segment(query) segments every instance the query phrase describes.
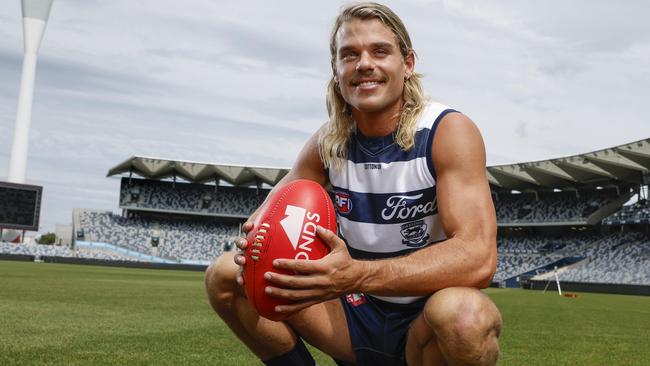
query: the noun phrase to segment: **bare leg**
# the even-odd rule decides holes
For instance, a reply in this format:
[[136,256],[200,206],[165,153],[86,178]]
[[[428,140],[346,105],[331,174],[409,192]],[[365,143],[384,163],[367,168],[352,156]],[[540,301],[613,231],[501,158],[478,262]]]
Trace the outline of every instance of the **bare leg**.
[[296,337],[292,330],[285,324],[281,322],[274,322],[259,316],[247,300],[242,287],[237,284],[235,278],[239,267],[233,262],[234,252],[228,252],[216,259],[207,269],[205,282],[210,303],[219,316],[248,347],[252,351],[261,359],[265,360],[286,353],[292,349],[296,341]]
[[314,346],[327,354],[340,360],[353,361],[354,358],[347,329],[347,325],[342,306],[338,299],[332,300],[312,306],[288,318],[282,322],[275,322],[259,316],[246,298],[243,288],[236,283],[236,274],[239,268],[233,261],[234,253],[229,252],[216,259],[206,272],[206,287],[210,303],[216,312],[246,346],[262,360],[267,360],[288,352],[295,346],[297,336],[294,330]]
[[483,293],[475,289],[458,287],[440,290],[432,296],[426,303],[422,313],[412,324],[408,337],[406,347],[406,356],[408,365],[412,366],[421,365],[495,365],[499,354],[498,338],[501,327],[501,316],[493,302]]

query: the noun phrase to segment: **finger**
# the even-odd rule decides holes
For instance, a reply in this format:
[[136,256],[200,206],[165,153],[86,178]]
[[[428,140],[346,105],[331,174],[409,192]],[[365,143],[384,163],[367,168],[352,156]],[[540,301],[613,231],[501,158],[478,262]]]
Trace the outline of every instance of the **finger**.
[[317,228],[317,233],[319,236],[330,248],[332,250],[345,244],[342,239],[341,239],[333,232],[319,225]]
[[315,289],[285,289],[271,286],[267,286],[265,289],[265,293],[270,296],[276,298],[291,301],[291,302],[308,301],[318,299],[323,297],[325,293],[321,290]]
[[299,302],[286,305],[279,305],[275,307],[275,311],[279,313],[286,313],[291,314],[296,313],[304,309],[314,305],[320,302],[320,300],[311,300],[309,301]]
[[312,276],[288,275],[271,272],[266,272],[263,277],[270,283],[280,288],[294,289],[317,288],[322,288],[324,285],[324,276]]
[[246,221],[242,226],[242,232],[246,233],[247,234],[253,227],[253,222],[251,221]]
[[244,250],[248,245],[248,243],[246,239],[242,237],[240,238],[238,238],[235,240],[235,244],[239,249]]
[[241,254],[236,254],[234,257],[234,261],[237,265],[242,266],[246,265],[245,264],[245,256]]
[[325,272],[322,262],[315,260],[306,260],[284,259],[277,259],[273,261],[273,266],[278,269],[282,269],[306,274],[320,272]]

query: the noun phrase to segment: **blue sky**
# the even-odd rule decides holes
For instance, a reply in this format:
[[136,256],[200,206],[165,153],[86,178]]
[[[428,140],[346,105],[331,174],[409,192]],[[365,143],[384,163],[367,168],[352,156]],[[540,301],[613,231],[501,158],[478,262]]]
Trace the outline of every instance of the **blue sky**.
[[[134,154],[189,160],[256,165],[290,166],[305,140],[327,119],[323,94],[329,77],[328,37],[334,19],[343,2],[261,1],[220,2],[197,0],[188,3],[164,0],[135,2],[124,0],[100,1],[55,0],[39,56],[30,139],[27,183],[44,185],[41,232],[53,230],[56,223],[70,223],[73,206],[117,211],[119,180],[104,177],[108,169]],[[650,27],[646,19],[650,5],[643,1],[612,2],[598,1],[412,1],[386,2],[404,19],[419,57],[415,68],[425,75],[424,83],[430,96],[468,114],[480,128],[485,139],[489,165],[543,159],[585,152],[650,137],[650,125],[644,112],[650,90]],[[20,1],[4,1],[0,3],[0,149],[0,180],[6,179],[14,125],[23,49]]]

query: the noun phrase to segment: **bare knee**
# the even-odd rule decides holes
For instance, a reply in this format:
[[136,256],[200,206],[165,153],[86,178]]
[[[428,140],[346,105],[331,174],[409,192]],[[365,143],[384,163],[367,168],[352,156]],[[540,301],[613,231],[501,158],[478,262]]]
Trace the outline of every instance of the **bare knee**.
[[220,313],[231,309],[235,297],[241,294],[240,286],[236,283],[236,275],[239,268],[234,262],[234,252],[227,252],[216,259],[207,269],[205,273],[205,284],[208,298],[214,310]]
[[425,320],[434,332],[440,347],[446,355],[449,364],[493,365],[498,357],[498,338],[501,327],[501,316],[495,305],[486,295],[475,289],[467,288],[448,288],[440,291],[433,295],[427,303],[424,310]]

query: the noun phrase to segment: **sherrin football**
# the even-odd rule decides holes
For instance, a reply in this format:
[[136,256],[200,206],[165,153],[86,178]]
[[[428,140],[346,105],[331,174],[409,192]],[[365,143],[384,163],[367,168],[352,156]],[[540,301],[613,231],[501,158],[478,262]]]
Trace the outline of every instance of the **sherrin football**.
[[315,232],[318,225],[336,232],[336,217],[332,202],[328,194],[321,185],[311,180],[299,179],[288,183],[277,190],[264,205],[254,221],[253,226],[247,237],[248,245],[245,251],[244,284],[247,298],[261,316],[277,321],[281,320],[288,315],[275,312],[275,306],[290,303],[265,294],[265,288],[271,284],[263,277],[266,272],[272,272],[293,275],[293,272],[276,269],[272,266],[273,259],[284,258],[306,260],[317,260],[328,254],[330,249]]

